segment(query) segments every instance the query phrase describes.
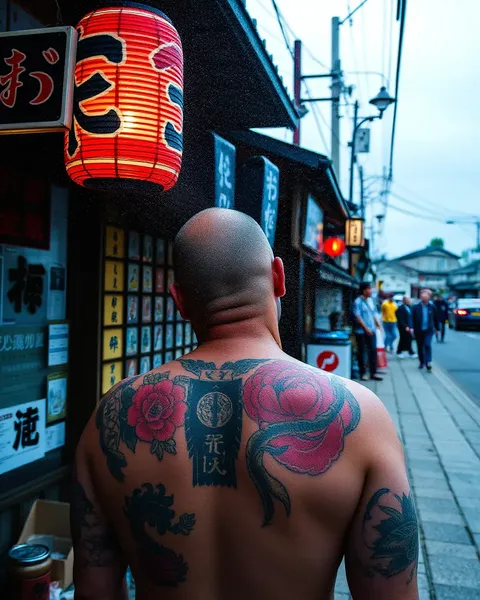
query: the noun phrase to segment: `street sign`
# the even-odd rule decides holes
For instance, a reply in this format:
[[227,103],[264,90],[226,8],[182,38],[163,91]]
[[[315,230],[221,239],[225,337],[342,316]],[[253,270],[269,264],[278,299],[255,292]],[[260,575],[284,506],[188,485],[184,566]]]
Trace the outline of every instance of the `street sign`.
[[74,65],[75,61],[77,34],[73,27],[56,27],[41,29],[0,33],[0,134],[15,133],[28,133],[58,131],[70,128],[72,111]]
[[346,234],[345,232],[346,240],[346,245],[349,247],[363,247],[365,243],[364,236],[364,220],[361,218],[353,218],[346,221]]
[[370,129],[366,128],[362,128],[358,130],[356,140],[356,149],[357,153],[370,153]]
[[279,168],[264,156],[257,156],[248,160],[239,170],[237,202],[239,209],[252,217],[259,223],[272,247],[274,244],[278,210],[279,188]]
[[333,372],[339,365],[339,357],[335,352],[328,350],[319,353],[317,357],[317,367],[328,372]]
[[214,167],[215,171],[214,180],[214,207],[233,209],[235,196],[235,180],[236,158],[236,151],[235,146],[215,133],[212,133],[214,141]]

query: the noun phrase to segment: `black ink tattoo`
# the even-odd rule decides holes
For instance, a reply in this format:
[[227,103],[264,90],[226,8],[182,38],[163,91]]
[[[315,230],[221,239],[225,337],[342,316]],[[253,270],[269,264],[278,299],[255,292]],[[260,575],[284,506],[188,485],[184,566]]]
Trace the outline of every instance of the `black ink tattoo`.
[[146,482],[141,489],[135,489],[131,497],[125,499],[124,512],[130,524],[133,536],[140,549],[140,565],[148,577],[153,579],[157,585],[176,586],[185,580],[188,572],[188,565],[181,554],[177,554],[171,549],[161,544],[152,536],[163,536],[169,533],[176,535],[189,535],[195,527],[195,513],[183,513],[175,523],[175,512],[172,507],[174,500],[174,496],[167,496],[165,486],[160,484],[154,488],[152,484]]
[[[399,574],[410,568],[411,569],[407,583],[411,582],[417,567],[419,542],[418,537],[418,523],[412,494],[400,496],[391,492],[389,488],[381,488],[373,495],[367,505],[363,521],[362,531],[363,543],[371,551],[370,560],[372,564],[364,565],[365,571],[368,576],[372,577],[376,574],[389,578]],[[397,504],[398,508],[380,503],[381,498],[386,496]],[[380,519],[384,515],[388,516],[384,519]]]
[[71,505],[71,530],[75,553],[75,562],[82,567],[103,567],[110,566],[120,551],[117,540],[111,530],[98,518],[93,505],[86,495],[85,491],[74,472],[73,481],[73,497]]
[[125,455],[120,449],[121,441],[134,453],[138,441],[149,443],[152,452],[160,461],[165,453],[176,454],[175,431],[184,424],[188,452],[193,463],[193,486],[210,485],[236,487],[237,482],[235,466],[240,447],[242,431],[242,406],[249,418],[257,423],[259,429],[248,440],[246,450],[247,468],[260,496],[263,509],[263,525],[270,524],[274,514],[274,500],[280,501],[289,515],[291,506],[289,495],[285,486],[268,472],[264,465],[264,455],[268,454],[291,471],[314,476],[325,473],[342,454],[346,436],[355,430],[360,420],[360,409],[357,401],[340,379],[290,361],[259,359],[247,359],[224,363],[220,368],[213,362],[180,358],[179,362],[189,375],[170,378],[168,371],[147,374],[139,386],[137,377],[125,381],[102,401],[97,416],[101,447],[107,459],[107,464],[112,475],[121,481],[124,477],[123,470],[127,464]]
[[226,363],[218,369],[214,363],[185,359],[180,361],[184,369],[198,376],[200,379],[190,379],[188,394],[188,406],[185,431],[189,455],[193,463],[193,486],[210,485],[236,487],[236,476],[235,465],[240,447],[242,427],[242,376],[266,360],[244,360]]

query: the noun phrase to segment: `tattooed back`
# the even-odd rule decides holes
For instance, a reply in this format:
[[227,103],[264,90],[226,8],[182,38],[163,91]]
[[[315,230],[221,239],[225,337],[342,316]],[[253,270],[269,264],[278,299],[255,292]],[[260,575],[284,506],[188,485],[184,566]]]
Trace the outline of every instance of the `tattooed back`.
[[346,553],[348,577],[354,598],[415,599],[416,595],[417,523],[405,471],[403,452],[390,419],[379,400],[365,388],[302,364],[279,352],[277,358],[237,358],[227,363],[200,350],[145,375],[124,380],[102,400],[80,443],[76,464],[75,498],[72,507],[72,526],[75,548],[75,582],[78,598],[119,598],[126,565],[130,565],[136,581],[138,600],[155,598],[222,599],[331,599],[337,568]]

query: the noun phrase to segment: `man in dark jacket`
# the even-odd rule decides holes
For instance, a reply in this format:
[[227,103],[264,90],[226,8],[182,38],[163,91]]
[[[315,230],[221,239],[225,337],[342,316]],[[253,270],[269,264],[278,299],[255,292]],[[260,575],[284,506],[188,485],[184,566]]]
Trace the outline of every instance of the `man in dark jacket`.
[[434,304],[436,309],[439,322],[441,338],[441,342],[444,342],[445,336],[446,326],[446,322],[448,318],[449,305],[441,295],[437,294],[434,299]]
[[411,300],[408,296],[404,296],[402,305],[398,309],[396,313],[398,329],[400,338],[397,350],[397,354],[399,358],[403,358],[403,352],[407,351],[410,357],[414,358],[417,356],[412,349],[413,333],[413,323],[412,310],[410,306]]
[[413,307],[412,311],[413,325],[415,336],[417,342],[418,352],[420,363],[419,368],[423,369],[425,365],[430,372],[432,367],[431,363],[432,359],[432,341],[434,332],[439,332],[439,323],[436,309],[431,301],[431,291],[427,289],[422,289],[420,295],[421,301]]

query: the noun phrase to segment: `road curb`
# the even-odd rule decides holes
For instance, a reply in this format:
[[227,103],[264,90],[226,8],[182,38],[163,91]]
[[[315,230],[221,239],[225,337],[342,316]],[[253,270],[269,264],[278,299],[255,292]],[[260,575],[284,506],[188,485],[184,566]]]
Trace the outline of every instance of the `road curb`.
[[433,373],[444,387],[454,396],[463,407],[477,422],[480,426],[480,408],[470,396],[452,377],[446,370],[437,363],[434,368]]

